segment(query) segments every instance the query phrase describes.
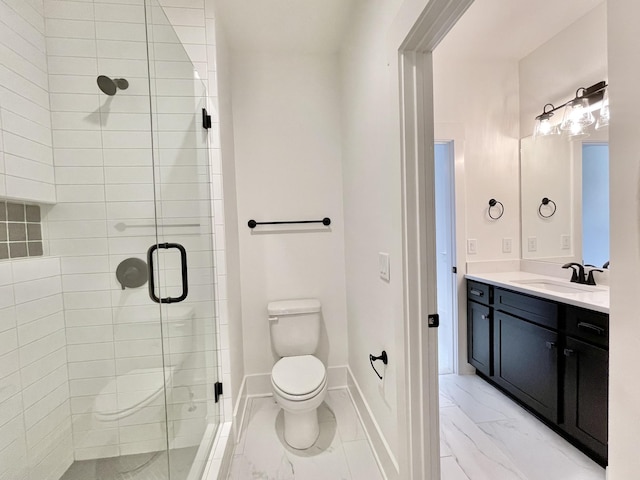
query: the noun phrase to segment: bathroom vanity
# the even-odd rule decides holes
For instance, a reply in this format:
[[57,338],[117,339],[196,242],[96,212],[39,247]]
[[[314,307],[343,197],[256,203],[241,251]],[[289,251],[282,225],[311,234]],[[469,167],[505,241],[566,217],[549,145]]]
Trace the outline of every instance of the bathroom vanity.
[[560,279],[521,272],[467,275],[468,361],[477,369],[477,374],[509,395],[602,465],[607,463],[608,387],[609,292],[607,287],[579,285]]

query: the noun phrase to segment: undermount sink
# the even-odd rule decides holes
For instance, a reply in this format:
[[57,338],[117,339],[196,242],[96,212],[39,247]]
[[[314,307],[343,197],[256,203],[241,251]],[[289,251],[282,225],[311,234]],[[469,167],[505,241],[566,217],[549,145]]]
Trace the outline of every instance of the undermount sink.
[[593,286],[558,281],[541,279],[526,279],[524,280],[513,280],[512,283],[519,284],[550,291],[567,294],[578,294],[592,292],[599,292],[604,290]]

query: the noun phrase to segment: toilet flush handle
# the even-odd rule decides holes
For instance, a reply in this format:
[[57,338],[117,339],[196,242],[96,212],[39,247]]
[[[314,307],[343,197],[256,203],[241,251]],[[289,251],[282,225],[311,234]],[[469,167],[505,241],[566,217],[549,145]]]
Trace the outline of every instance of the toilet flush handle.
[[268,318],[269,322],[278,321],[279,319],[279,317],[275,316],[269,316]]

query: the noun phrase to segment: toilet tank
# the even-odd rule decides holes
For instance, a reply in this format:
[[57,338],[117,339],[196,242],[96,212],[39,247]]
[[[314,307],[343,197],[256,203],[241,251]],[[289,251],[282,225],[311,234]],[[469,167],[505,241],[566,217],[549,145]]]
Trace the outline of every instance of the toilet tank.
[[271,342],[275,352],[279,357],[302,355],[312,355],[317,349],[320,336],[320,325],[321,305],[318,299],[297,299],[271,302],[267,305],[269,319]]

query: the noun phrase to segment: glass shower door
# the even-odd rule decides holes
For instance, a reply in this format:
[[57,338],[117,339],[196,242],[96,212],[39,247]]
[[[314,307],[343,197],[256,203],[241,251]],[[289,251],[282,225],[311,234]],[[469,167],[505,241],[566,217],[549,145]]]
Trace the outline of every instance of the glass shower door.
[[208,131],[205,127],[206,89],[161,7],[154,1],[149,1],[147,7],[147,26],[152,129],[157,243],[150,249],[149,264],[155,267],[153,281],[150,285],[150,296],[160,304],[163,355],[166,384],[165,391],[169,477],[173,480],[200,479],[219,421],[219,405],[214,398],[218,372],[215,315],[214,247],[211,182],[209,166]]

